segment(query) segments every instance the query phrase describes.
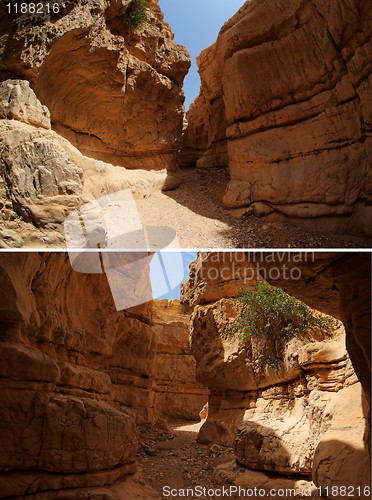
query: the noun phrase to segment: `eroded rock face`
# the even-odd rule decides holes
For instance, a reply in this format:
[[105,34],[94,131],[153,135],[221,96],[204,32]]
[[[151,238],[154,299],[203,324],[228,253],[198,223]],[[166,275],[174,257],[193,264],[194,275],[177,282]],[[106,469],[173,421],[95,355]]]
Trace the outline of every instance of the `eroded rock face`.
[[47,129],[51,129],[50,116],[48,108],[42,105],[30,87],[28,80],[7,80],[0,87],[0,100],[1,104],[0,113],[0,119],[17,120],[38,127],[42,127]]
[[[2,152],[0,163],[0,187],[2,202],[0,212],[1,246],[22,246],[24,242],[19,230],[20,222],[25,226],[30,225],[33,230],[47,227],[52,232],[64,219],[67,213],[78,205],[83,190],[83,171],[71,159],[58,141],[58,136],[51,133],[50,115],[47,107],[42,105],[26,80],[8,80],[0,84],[0,145]],[[27,230],[24,235],[27,240]]]
[[[93,498],[97,495],[112,500],[125,498],[152,499],[154,494],[144,485],[135,489],[136,480],[126,478],[136,470],[137,423],[153,424],[163,417],[195,418],[206,400],[207,389],[195,382],[195,363],[189,350],[187,321],[178,304],[148,303],[123,311],[116,310],[105,274],[84,274],[73,271],[67,254],[3,253],[0,258],[0,440],[2,444],[0,452],[0,497],[33,495],[38,498]],[[137,284],[141,286],[148,281],[148,268],[144,267]]]
[[[135,418],[129,409],[117,409],[112,403],[110,378],[106,372],[108,356],[114,344],[117,332],[111,319],[104,325],[102,312],[112,309],[110,293],[103,276],[90,276],[72,272],[66,255],[2,254],[1,259],[1,280],[3,293],[1,303],[2,332],[1,337],[1,440],[4,444],[1,454],[1,496],[36,494],[49,490],[102,486],[123,479],[129,472],[134,472],[137,441]],[[120,320],[118,313],[115,320]]]
[[[289,253],[285,252],[242,252],[232,253],[212,252],[204,253],[200,252],[190,269],[190,277],[182,287],[181,301],[195,305],[212,303],[224,297],[232,297],[238,294],[241,288],[254,287],[259,275],[273,285],[277,286],[306,303],[312,308],[342,320],[346,331],[346,345],[355,370],[362,384],[367,400],[370,400],[371,388],[371,286],[370,282],[371,270],[371,253],[367,252],[344,253],[318,252]],[[212,272],[208,271],[209,266],[213,268]],[[209,296],[209,289],[213,292]]]
[[[282,356],[277,353],[278,347],[269,341],[254,337],[245,340],[227,333],[230,319],[236,315],[236,309],[230,300],[222,299],[208,306],[197,307],[192,317],[191,336],[191,346],[197,362],[197,378],[211,388],[208,418],[200,432],[199,439],[203,442],[212,442],[217,441],[223,444],[232,444],[235,438],[236,426],[243,420],[254,421],[254,426],[259,423],[279,434],[277,439],[287,451],[292,460],[303,460],[303,465],[281,470],[278,461],[272,455],[272,465],[267,466],[268,470],[276,470],[282,473],[310,472],[309,462],[304,451],[304,442],[308,443],[309,449],[314,450],[321,431],[322,413],[329,399],[346,385],[356,383],[356,378],[346,354],[345,336],[341,333],[333,340],[324,341],[319,331],[310,332],[313,337],[305,340],[295,339],[286,344]],[[257,461],[251,449],[246,455],[246,460]],[[258,461],[255,468],[266,469],[265,464]],[[317,406],[317,422],[311,422],[315,410]],[[297,458],[293,459],[294,453],[293,447],[297,449]],[[240,457],[239,461],[253,468]],[[281,411],[286,412],[286,417],[280,416]],[[254,429],[253,433],[258,435],[261,431]],[[357,404],[361,409],[359,393]],[[251,438],[246,439],[255,446]],[[320,397],[320,391],[326,391]],[[270,439],[271,445],[273,441],[272,435]],[[273,453],[273,448],[267,454]],[[304,438],[306,431],[308,436]]]
[[[297,259],[295,254],[278,254],[274,252],[257,254],[255,264],[270,283],[281,288],[305,302],[311,307],[341,319],[345,327],[346,333],[346,345],[356,373],[363,387],[366,399],[370,402],[371,394],[371,260],[371,253],[308,253]],[[296,279],[291,280],[275,272],[274,280],[270,270],[284,267],[289,271],[296,267]],[[248,260],[253,261],[252,253]]]
[[151,377],[155,380],[154,389],[157,393],[158,407],[159,413],[169,418],[188,419],[197,420],[201,410],[208,400],[208,388],[197,381],[195,375],[196,363],[189,345],[189,318],[190,312],[183,307],[177,300],[171,301],[155,301],[152,318],[154,335],[156,347],[156,354]]
[[271,220],[289,220],[306,227],[328,229],[332,231],[371,235],[371,114],[371,3],[367,0],[354,0],[346,4],[341,0],[314,1],[298,0],[292,2],[248,1],[232,19],[224,25],[215,44],[201,53],[198,61],[202,82],[200,94],[187,115],[189,125],[184,138],[182,160],[184,164],[196,163],[199,168],[229,167],[231,179],[224,197],[226,207],[251,206],[254,212]]
[[[2,200],[0,207],[0,247],[55,246],[62,247],[66,246],[64,224],[66,217],[85,203],[109,194],[127,190],[130,196],[143,197],[150,196],[154,190],[169,189],[170,183],[175,182],[175,176],[164,169],[160,171],[130,170],[84,156],[69,142],[50,128],[49,110],[41,104],[26,80],[8,80],[0,84],[0,100],[2,107],[0,114],[0,146],[2,153],[0,161],[0,192]],[[102,226],[102,213],[96,213],[96,227]],[[86,241],[81,241],[78,248],[86,246]],[[127,229],[123,226],[122,233]]]
[[173,42],[173,35],[168,25],[163,22],[163,16],[156,0],[150,0],[148,10],[148,19],[144,26],[136,30],[128,28],[125,22],[125,14],[130,0],[100,0],[93,2],[68,2],[55,14],[33,16],[8,14],[5,4],[0,7],[0,35],[2,39],[0,73],[1,79],[18,78],[29,80],[40,101],[49,108],[54,129],[70,140],[82,152],[88,156],[128,168],[159,169],[176,170],[176,157],[183,124],[183,100],[182,83],[190,64],[187,50]]
[[[83,172],[67,153],[60,143],[56,134],[33,126],[15,121],[0,120],[0,143],[3,152],[0,162],[0,188],[3,201],[1,209],[2,247],[11,246],[21,247],[31,240],[42,242],[44,235],[48,238],[44,241],[63,244],[63,230],[61,226],[69,212],[81,204],[83,196]],[[19,231],[20,224],[25,231]]]
[[255,288],[257,283],[257,270],[255,266],[248,264],[245,253],[237,251],[238,252],[200,252],[196,260],[190,264],[190,270],[188,279],[182,285],[182,301],[192,306],[211,303],[222,298],[226,298],[235,297],[241,288]]
[[[135,412],[138,423],[155,424],[161,417],[197,420],[201,409],[207,401],[208,389],[195,380],[195,360],[191,353],[189,345],[189,314],[184,314],[178,301],[154,301],[152,305],[151,320],[149,324],[141,324],[136,318],[128,321],[122,331],[112,358],[111,378],[113,382],[117,383],[115,398],[122,404],[129,406]],[[123,351],[128,351],[130,355],[123,356]]]
[[[309,482],[311,475],[316,486],[348,483],[354,487],[370,485],[369,422],[368,398],[370,357],[364,358],[370,342],[370,295],[370,254],[311,254],[284,257],[278,253],[263,253],[258,255],[246,253],[247,270],[257,270],[252,279],[254,285],[259,273],[274,285],[282,287],[313,307],[341,318],[345,324],[347,353],[344,334],[340,331],[334,338],[326,340],[319,337],[319,332],[313,331],[309,339],[294,339],[286,344],[279,363],[273,363],[274,353],[270,341],[252,337],[247,340],[229,334],[228,325],[237,313],[236,305],[229,299],[192,293],[190,287],[198,291],[208,290],[213,284],[206,275],[194,273],[194,280],[185,284],[183,291],[184,300],[200,300],[192,315],[190,335],[192,350],[196,359],[196,378],[210,387],[208,416],[201,429],[198,438],[202,442],[234,443],[235,462],[219,467],[216,472],[216,480],[252,488],[259,485],[265,488],[291,487],[296,489],[299,498],[306,497],[315,486]],[[199,255],[192,269],[202,269],[204,264],[224,258],[209,253]],[[244,276],[244,263],[240,262],[240,272]],[[236,262],[231,259],[230,272]],[[334,499],[339,497],[330,494],[327,498]],[[219,288],[223,294],[224,287],[219,283]],[[294,475],[293,480],[282,476]],[[303,477],[303,482],[298,482],[299,475]],[[225,257],[224,266],[228,265]]]
[[[346,332],[346,346],[355,371],[363,387],[361,404],[355,399],[357,394],[340,391],[343,395],[336,402],[333,425],[322,435],[314,454],[313,481],[318,486],[325,486],[351,484],[356,488],[358,484],[369,485],[371,481],[370,472],[371,457],[370,452],[370,429],[371,365],[371,253],[308,254],[311,257],[302,262],[293,262],[293,257],[279,258],[274,253],[268,258],[263,254],[258,260],[258,265],[269,281],[306,302],[311,306],[342,319]],[[284,263],[288,269],[298,267],[297,280],[282,279],[278,276],[274,281],[270,277],[270,270]],[[364,434],[346,431],[347,421],[360,421],[360,405],[366,422]],[[350,400],[355,401],[351,409],[346,411]],[[338,495],[330,494],[326,498],[336,500]],[[321,498],[318,490],[313,498]],[[353,413],[357,407],[359,417]]]

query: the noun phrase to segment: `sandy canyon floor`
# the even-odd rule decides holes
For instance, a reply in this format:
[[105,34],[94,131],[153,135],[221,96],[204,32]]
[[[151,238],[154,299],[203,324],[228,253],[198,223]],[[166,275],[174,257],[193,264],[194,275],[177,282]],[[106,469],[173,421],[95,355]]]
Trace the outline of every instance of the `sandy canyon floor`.
[[[203,445],[196,442],[197,434],[202,424],[201,422],[193,423],[189,421],[173,421],[170,430],[153,429],[146,427],[141,427],[140,432],[141,446],[139,450],[138,457],[146,483],[150,485],[161,496],[163,492],[163,487],[168,487],[176,490],[191,488],[198,486],[204,487],[208,490],[218,488],[213,479],[213,468],[221,463],[227,462],[233,459],[233,452],[231,448],[214,445]],[[218,497],[207,496],[210,500]]]
[[186,248],[350,248],[368,248],[372,247],[372,241],[368,239],[346,235],[331,235],[319,232],[310,231],[282,222],[269,223],[252,215],[235,216],[221,206],[221,198],[228,180],[228,173],[222,169],[214,171],[212,176],[208,171],[189,169],[184,172],[184,179],[181,185],[176,190],[166,192],[154,191],[149,197],[136,199],[136,203],[143,224],[147,226],[160,225],[168,225],[176,230],[181,247]]

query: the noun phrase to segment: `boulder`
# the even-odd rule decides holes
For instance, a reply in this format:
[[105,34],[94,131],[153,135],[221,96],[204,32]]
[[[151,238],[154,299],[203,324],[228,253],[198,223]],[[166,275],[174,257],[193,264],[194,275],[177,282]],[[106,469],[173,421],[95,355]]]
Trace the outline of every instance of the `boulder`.
[[1,104],[0,111],[0,119],[17,120],[35,126],[47,129],[51,129],[50,114],[48,108],[40,103],[27,80],[8,80],[0,84],[0,100]]

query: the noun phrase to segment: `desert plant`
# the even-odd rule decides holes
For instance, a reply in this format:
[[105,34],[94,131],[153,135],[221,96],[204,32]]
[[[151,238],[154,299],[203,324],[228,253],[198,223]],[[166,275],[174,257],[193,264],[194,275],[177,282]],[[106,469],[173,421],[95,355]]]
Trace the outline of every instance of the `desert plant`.
[[147,20],[147,11],[148,5],[147,0],[131,0],[131,1],[126,11],[124,16],[127,27],[134,30],[142,26]]
[[[253,336],[265,340],[267,347],[271,346],[271,352],[264,355],[265,364],[277,372],[286,343],[294,337],[305,338],[309,337],[309,329],[318,328],[326,338],[332,336],[337,327],[337,321],[330,317],[315,314],[308,306],[286,293],[282,289],[274,287],[261,279],[256,290],[243,290],[236,299],[239,312],[237,316],[228,326],[225,335],[239,335],[245,340]],[[275,353],[275,357],[270,356]]]
[[236,299],[239,305],[239,313],[235,320],[230,324],[229,329],[231,334],[240,333],[244,339],[253,335],[257,336],[268,335],[275,338],[279,338],[289,340],[295,336],[300,336],[305,335],[308,330],[315,327],[319,328],[325,336],[331,336],[336,326],[336,321],[331,317],[315,315],[313,311],[306,305],[298,300],[294,297],[287,294],[282,289],[271,286],[266,281],[260,280],[256,290],[243,290]]
[[266,361],[266,365],[271,369],[276,372],[278,372],[279,371],[280,363],[279,359],[271,356],[267,356]]

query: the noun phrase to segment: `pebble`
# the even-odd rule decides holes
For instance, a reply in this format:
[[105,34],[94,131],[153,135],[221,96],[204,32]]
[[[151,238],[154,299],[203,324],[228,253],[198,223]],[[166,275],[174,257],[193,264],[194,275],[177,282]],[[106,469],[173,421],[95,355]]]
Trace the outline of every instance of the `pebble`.
[[149,447],[148,448],[144,448],[144,450],[143,450],[146,455],[151,456],[155,456],[157,454],[157,450],[155,448]]

